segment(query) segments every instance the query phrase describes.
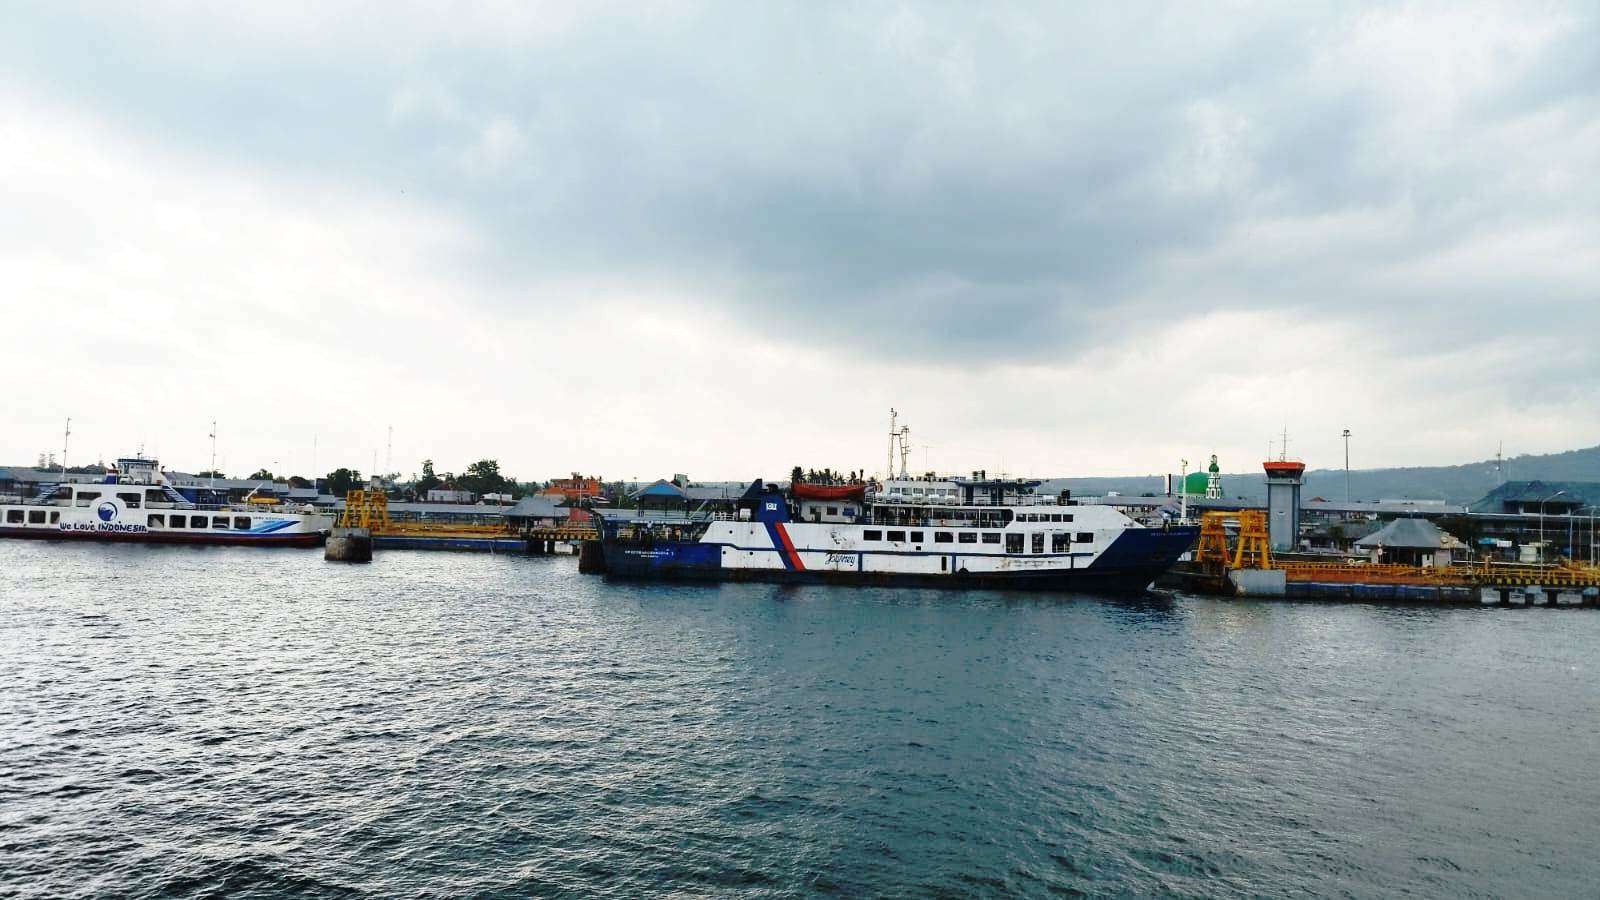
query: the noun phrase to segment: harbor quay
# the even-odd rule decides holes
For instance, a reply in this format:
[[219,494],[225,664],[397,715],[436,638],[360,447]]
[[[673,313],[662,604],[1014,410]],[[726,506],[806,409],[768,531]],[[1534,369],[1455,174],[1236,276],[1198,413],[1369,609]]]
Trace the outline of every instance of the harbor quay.
[[1600,482],[1506,481],[1472,504],[1408,500],[1344,501],[1302,497],[1303,463],[1282,457],[1264,461],[1265,498],[1224,497],[1216,466],[1143,494],[1075,495],[1063,480],[899,472],[892,478],[796,468],[787,480],[696,482],[681,474],[648,482],[613,482],[577,473],[518,489],[503,483],[479,494],[458,483],[420,484],[370,479],[336,494],[329,480],[227,479],[163,470],[158,461],[135,455],[98,470],[0,467],[0,536],[73,540],[309,546],[331,541],[329,559],[370,559],[373,551],[405,550],[574,555],[582,572],[620,578],[771,581],[1126,591],[1167,589],[1234,597],[1511,606],[1600,607],[1595,518]]

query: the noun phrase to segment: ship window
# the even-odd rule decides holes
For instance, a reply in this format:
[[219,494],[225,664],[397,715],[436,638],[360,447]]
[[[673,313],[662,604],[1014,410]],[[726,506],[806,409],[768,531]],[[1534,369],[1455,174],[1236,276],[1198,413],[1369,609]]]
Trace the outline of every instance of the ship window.
[[1070,534],[1059,532],[1052,534],[1052,551],[1057,553],[1070,551]]
[[206,516],[200,515],[191,516],[190,523],[190,529],[201,529],[208,527],[208,520]]
[[88,507],[102,495],[97,491],[80,491],[76,494],[75,505],[79,507]]
[[973,532],[961,532],[958,536],[958,542],[966,544],[976,543],[978,539],[978,535]]
[[950,532],[935,532],[934,537],[935,543],[950,543],[954,542],[954,535]]
[[987,532],[982,534],[982,542],[988,544],[996,544],[1000,543],[1000,534],[997,532]]
[[30,510],[28,516],[29,524],[44,524],[46,518],[44,510]]
[[826,514],[830,516],[838,516],[838,507],[830,506],[826,508]]
[[862,536],[865,541],[878,541],[882,540],[882,530],[865,530]]
[[228,529],[228,517],[212,517],[212,529]]
[[1074,520],[1073,514],[1063,514],[1062,519],[1063,522],[1070,523]]
[[1075,541],[1081,543],[1092,543],[1094,539],[1094,532],[1078,532],[1075,537]]
[[920,531],[910,532],[910,541],[913,543],[920,543],[924,541],[924,532]]
[[1044,541],[1045,535],[1041,532],[1037,532],[1031,535],[1031,553],[1044,553]]
[[153,515],[148,516],[147,526],[152,527],[165,527],[165,517],[162,515]]
[[50,514],[49,520],[51,524],[58,524],[60,519],[60,515],[59,511],[52,511]]
[[1062,522],[1062,515],[1058,513],[1050,514],[1050,521],[1055,522]]
[[170,524],[172,528],[183,528],[187,526],[187,516],[183,515],[172,515],[171,517]]
[[1023,553],[1024,541],[1024,536],[1020,533],[1008,533],[1006,536],[1006,552],[1009,554],[1013,553],[1018,554]]
[[248,517],[235,517],[233,521],[233,528],[237,530],[249,530],[251,527],[251,519]]
[[70,501],[72,494],[72,488],[68,485],[60,485],[51,497],[52,500],[59,500]]
[[852,517],[856,515],[856,510],[852,507],[843,507],[843,515]]
[[152,489],[144,491],[144,499],[146,503],[160,503],[169,500],[161,491]]
[[122,501],[127,508],[139,508],[141,504],[141,498],[139,492],[123,492],[116,495]]
[[887,531],[887,540],[891,542],[904,542],[906,535],[904,531]]
[[7,510],[7,524],[20,524],[24,522],[24,511],[19,509]]

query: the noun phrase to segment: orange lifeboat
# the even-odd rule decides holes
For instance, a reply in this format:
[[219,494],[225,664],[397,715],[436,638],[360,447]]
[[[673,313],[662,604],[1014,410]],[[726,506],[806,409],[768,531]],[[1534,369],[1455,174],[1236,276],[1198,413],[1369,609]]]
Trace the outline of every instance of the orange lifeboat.
[[797,499],[824,500],[862,500],[865,495],[865,484],[828,485],[814,484],[801,481],[793,481],[790,490],[792,495]]

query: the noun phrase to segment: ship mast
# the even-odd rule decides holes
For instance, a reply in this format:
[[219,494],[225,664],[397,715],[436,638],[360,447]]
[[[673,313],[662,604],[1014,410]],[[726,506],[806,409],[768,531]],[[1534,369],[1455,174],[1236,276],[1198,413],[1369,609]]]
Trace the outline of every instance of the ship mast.
[[885,471],[885,489],[887,489],[887,481],[893,478],[894,468],[894,454],[897,435],[896,429],[897,411],[891,408],[887,463]]
[[901,426],[896,430],[897,410],[891,408],[887,463],[885,473],[885,482],[895,478],[895,455],[898,446],[900,457],[899,478],[903,480],[907,477],[907,459],[910,451],[909,438],[909,426]]
[[66,420],[63,441],[63,452],[61,464],[61,480],[64,484],[67,481],[66,474],[68,464],[67,460],[70,437],[70,424],[71,420],[69,416]]
[[211,423],[211,431],[209,435],[211,442],[211,461],[209,473],[209,487],[213,490],[215,486],[216,464],[216,453],[217,423],[215,419]]

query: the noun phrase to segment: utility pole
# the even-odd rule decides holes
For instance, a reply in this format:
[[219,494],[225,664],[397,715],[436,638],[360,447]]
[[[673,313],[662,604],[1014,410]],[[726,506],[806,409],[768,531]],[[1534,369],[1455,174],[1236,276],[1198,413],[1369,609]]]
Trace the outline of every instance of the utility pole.
[[1350,490],[1349,440],[1351,436],[1350,429],[1344,428],[1342,434],[1344,441],[1344,454],[1345,458],[1344,462],[1345,474],[1345,502],[1349,505],[1351,497]]

